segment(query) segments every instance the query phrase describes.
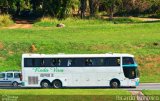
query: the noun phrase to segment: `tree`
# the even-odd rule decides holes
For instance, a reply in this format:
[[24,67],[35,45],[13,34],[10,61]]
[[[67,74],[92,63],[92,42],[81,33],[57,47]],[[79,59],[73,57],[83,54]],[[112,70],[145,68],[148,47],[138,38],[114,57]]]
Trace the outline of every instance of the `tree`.
[[89,0],[89,4],[90,12],[90,16],[92,16],[92,17],[96,15],[94,14],[98,11],[99,3],[101,1],[97,0]]
[[65,18],[71,14],[72,4],[74,4],[74,0],[43,0],[42,5],[43,3],[42,10],[43,8],[43,12],[44,14],[42,15],[47,16],[45,15],[49,16],[47,15],[51,16],[59,18],[57,19],[61,19]]
[[38,8],[39,8],[42,3],[42,0],[30,0],[30,4],[32,5],[33,12],[36,13]]
[[103,0],[101,1],[105,4],[106,8],[109,8],[107,9],[109,12],[109,19],[112,20],[113,18],[113,16],[115,12],[115,8],[120,6],[122,2],[122,0]]
[[80,16],[81,14],[81,18],[82,20],[85,16],[85,13],[87,5],[87,0],[80,0],[80,9],[81,13]]
[[9,9],[8,10],[9,6],[8,0],[0,0],[0,12],[3,14],[7,14]]

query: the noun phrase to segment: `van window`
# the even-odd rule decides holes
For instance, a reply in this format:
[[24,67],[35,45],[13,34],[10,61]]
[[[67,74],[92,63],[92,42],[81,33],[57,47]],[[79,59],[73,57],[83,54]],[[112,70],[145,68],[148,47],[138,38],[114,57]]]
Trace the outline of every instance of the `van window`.
[[14,78],[20,78],[20,73],[14,73]]
[[5,73],[0,73],[0,78],[5,78]]
[[13,78],[13,73],[7,73],[7,78]]

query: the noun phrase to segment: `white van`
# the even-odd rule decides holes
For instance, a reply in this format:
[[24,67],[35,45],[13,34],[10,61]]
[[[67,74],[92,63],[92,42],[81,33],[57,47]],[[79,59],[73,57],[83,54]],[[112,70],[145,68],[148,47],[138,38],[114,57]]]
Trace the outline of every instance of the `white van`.
[[22,82],[21,79],[21,72],[17,71],[9,71],[5,72],[0,72],[0,86],[10,86],[17,87],[22,84],[20,83]]

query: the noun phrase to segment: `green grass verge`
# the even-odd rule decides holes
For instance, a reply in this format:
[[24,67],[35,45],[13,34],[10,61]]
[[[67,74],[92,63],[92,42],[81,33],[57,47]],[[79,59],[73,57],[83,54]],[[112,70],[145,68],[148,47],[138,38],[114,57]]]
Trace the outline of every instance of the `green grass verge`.
[[6,98],[13,99],[17,99],[19,101],[28,101],[30,100],[35,101],[39,100],[44,101],[104,101],[108,100],[110,101],[114,101],[118,98],[115,97],[122,95],[129,96],[132,94],[126,90],[116,90],[98,89],[19,89],[17,90],[0,90],[0,97],[3,101]]
[[16,90],[0,90],[0,95],[131,95],[129,94],[131,93],[126,90],[122,90],[114,89],[116,90],[100,89],[18,89]]
[[142,93],[145,95],[159,95],[160,98],[160,90],[142,90]]
[[138,20],[140,19],[129,17],[131,18],[125,17],[121,17],[123,18],[114,18],[113,21],[115,24],[128,23],[128,24],[131,23],[140,23],[144,21]]
[[[126,23],[120,24],[115,24],[106,20],[96,20],[90,19],[92,20],[69,19],[61,21],[50,19],[43,20],[41,25],[37,24],[42,22],[35,23],[33,28],[29,29],[0,29],[0,71],[11,70],[21,70],[21,55],[24,53],[41,53],[45,54],[68,53],[74,54],[87,53],[106,53],[110,52],[123,53],[129,53],[135,55],[137,62],[138,62],[141,75],[141,82],[160,82],[160,61],[159,63],[160,58],[159,53],[160,55],[160,27],[159,29],[160,24],[159,22],[153,23],[136,23],[130,24]],[[56,28],[56,23],[63,23],[67,26],[63,28]],[[32,51],[31,46],[32,45],[36,46],[36,51]],[[51,26],[50,22],[54,22],[53,26]],[[43,21],[45,24],[43,25]]]

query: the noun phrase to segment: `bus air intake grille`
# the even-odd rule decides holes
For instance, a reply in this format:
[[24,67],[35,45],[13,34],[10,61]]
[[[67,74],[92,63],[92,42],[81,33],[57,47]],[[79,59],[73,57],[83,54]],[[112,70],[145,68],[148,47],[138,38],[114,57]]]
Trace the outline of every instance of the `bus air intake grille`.
[[28,79],[28,84],[38,84],[38,77],[36,76],[29,76]]

